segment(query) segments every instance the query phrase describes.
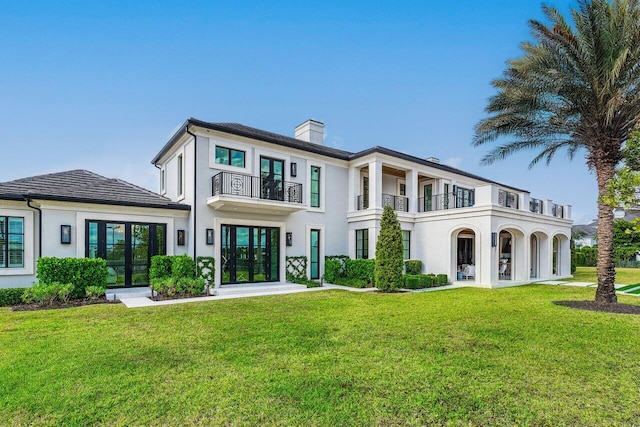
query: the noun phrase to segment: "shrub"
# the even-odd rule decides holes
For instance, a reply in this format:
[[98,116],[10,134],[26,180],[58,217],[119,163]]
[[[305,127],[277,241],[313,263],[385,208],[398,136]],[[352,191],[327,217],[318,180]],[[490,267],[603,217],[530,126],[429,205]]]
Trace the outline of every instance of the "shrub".
[[445,274],[438,274],[436,277],[436,284],[439,286],[443,286],[448,284],[448,276]]
[[204,279],[200,278],[182,278],[177,278],[179,279],[169,278],[160,278],[152,279],[150,284],[153,291],[157,292],[159,296],[167,297],[182,296],[195,296],[200,295],[204,291],[205,283]]
[[403,285],[403,243],[401,227],[394,210],[388,205],[384,207],[380,227],[380,233],[376,243],[375,280],[376,287],[383,292],[392,292]]
[[171,277],[172,256],[164,255],[157,255],[152,257],[149,275],[150,280],[155,279]]
[[422,270],[422,261],[420,260],[406,260],[405,263],[405,270],[407,275],[416,275],[421,274]]
[[343,269],[341,261],[336,259],[325,259],[324,272],[324,277],[325,281],[329,283],[333,283],[339,278],[343,276]]
[[364,280],[356,278],[351,278],[341,277],[336,280],[334,284],[338,285],[351,287],[356,288],[365,288],[371,286],[371,280]]
[[22,296],[28,288],[2,288],[0,291],[0,307],[5,306],[11,306],[19,304],[23,301]]
[[95,286],[89,286],[85,288],[86,297],[91,301],[96,301],[105,295],[106,288],[105,287]]
[[418,289],[422,288],[420,279],[421,279],[419,275],[410,275],[408,274],[404,276],[404,287],[407,289]]
[[437,279],[435,274],[431,273],[427,274],[425,274],[423,279],[426,286],[431,287],[435,286],[436,285],[436,281]]
[[83,298],[85,295],[85,289],[89,286],[99,286],[106,287],[108,273],[107,264],[104,259],[97,258],[93,259],[89,258],[67,258],[43,257],[38,260],[37,267],[37,277],[40,283],[48,284],[53,283],[69,283],[74,285],[70,296],[73,298]]
[[204,279],[206,284],[213,285],[215,281],[215,258],[207,256],[198,256],[196,260],[197,272],[197,277]]
[[183,279],[181,278],[194,279],[196,272],[196,268],[195,261],[191,257],[185,254],[186,255],[173,256],[171,266],[171,276],[174,280]]
[[345,277],[348,279],[353,279],[363,281],[368,284],[373,283],[373,279],[375,275],[375,267],[376,263],[374,259],[346,259],[345,262]]
[[74,288],[73,284],[47,283],[38,283],[31,287],[26,289],[21,299],[26,303],[35,303],[39,305],[47,305],[51,306],[55,301],[67,302]]

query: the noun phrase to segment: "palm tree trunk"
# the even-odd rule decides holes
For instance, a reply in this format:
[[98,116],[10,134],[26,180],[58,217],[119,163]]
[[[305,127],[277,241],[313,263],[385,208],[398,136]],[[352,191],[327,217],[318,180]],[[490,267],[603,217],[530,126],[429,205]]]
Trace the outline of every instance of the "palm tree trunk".
[[613,242],[614,230],[613,221],[614,223],[613,208],[599,200],[605,195],[608,186],[615,173],[615,164],[610,164],[610,162],[602,162],[596,168],[599,199],[598,204],[598,220],[597,239],[598,249],[597,268],[598,284],[595,297],[595,301],[601,303],[617,303],[617,299],[615,291],[615,271]]

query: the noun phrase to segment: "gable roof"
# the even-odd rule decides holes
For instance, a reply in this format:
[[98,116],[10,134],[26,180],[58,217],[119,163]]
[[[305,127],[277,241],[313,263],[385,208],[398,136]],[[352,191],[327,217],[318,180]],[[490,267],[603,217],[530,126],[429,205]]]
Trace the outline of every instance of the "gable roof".
[[0,199],[9,200],[25,200],[25,197],[34,199],[89,203],[113,205],[173,209],[182,210],[190,210],[190,206],[174,202],[151,191],[119,179],[108,178],[86,170],[72,170],[68,171],[41,175],[0,183]]
[[459,169],[426,160],[407,154],[383,147],[377,146],[355,153],[325,146],[270,132],[236,123],[215,123],[203,121],[189,117],[152,160],[152,164],[156,164],[188,130],[189,126],[194,126],[258,140],[342,160],[349,161],[375,153],[385,154],[394,157],[441,170],[489,183],[494,184],[517,191],[527,192],[526,191],[472,174]]

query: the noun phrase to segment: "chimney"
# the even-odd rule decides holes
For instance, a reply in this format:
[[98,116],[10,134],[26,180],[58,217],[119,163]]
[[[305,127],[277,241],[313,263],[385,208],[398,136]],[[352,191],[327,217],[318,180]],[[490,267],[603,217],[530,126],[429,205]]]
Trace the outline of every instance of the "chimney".
[[439,158],[433,157],[429,157],[425,159],[427,160],[425,161],[429,161],[430,162],[439,164],[440,162]]
[[295,127],[295,138],[301,140],[321,145],[323,145],[324,139],[324,123],[310,119]]

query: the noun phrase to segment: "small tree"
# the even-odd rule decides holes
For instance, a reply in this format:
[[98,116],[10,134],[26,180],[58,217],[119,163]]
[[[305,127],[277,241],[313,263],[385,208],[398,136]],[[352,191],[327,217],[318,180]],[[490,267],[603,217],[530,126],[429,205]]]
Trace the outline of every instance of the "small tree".
[[380,233],[376,244],[375,267],[375,284],[382,292],[392,292],[402,286],[403,258],[403,244],[401,227],[394,210],[389,206],[385,206],[381,221]]

